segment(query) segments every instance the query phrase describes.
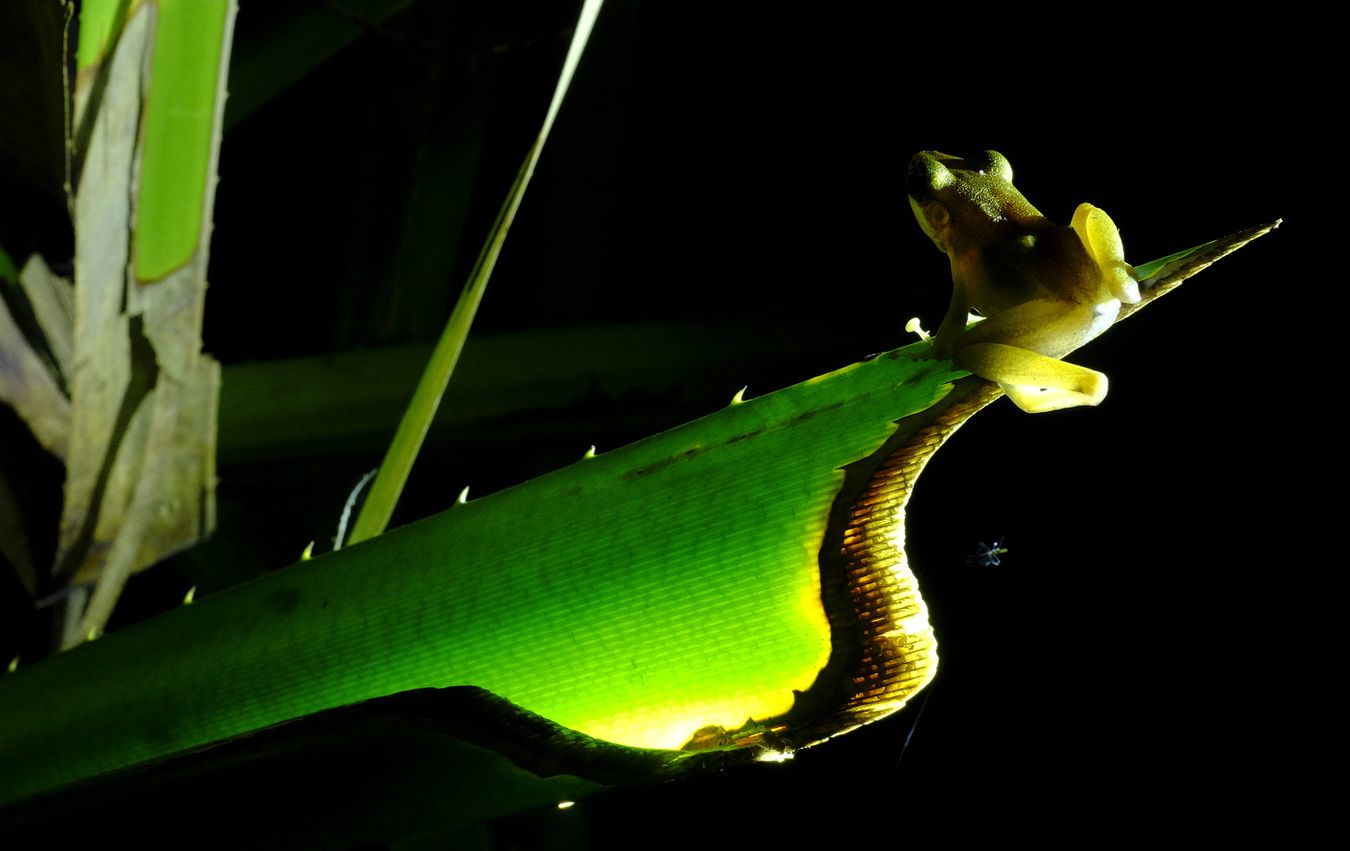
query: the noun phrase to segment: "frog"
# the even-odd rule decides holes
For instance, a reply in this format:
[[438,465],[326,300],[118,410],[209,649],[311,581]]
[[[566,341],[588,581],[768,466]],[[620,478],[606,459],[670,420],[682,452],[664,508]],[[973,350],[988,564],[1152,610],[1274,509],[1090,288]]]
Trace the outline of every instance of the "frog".
[[1134,268],[1126,263],[1119,229],[1104,211],[1086,202],[1078,206],[1068,227],[1049,222],[1013,185],[1012,166],[1004,155],[992,150],[964,158],[929,150],[914,155],[907,171],[906,188],[914,215],[923,231],[949,257],[953,286],[951,302],[932,342],[936,357],[997,384],[1021,410],[1034,413],[1099,404],[1107,395],[1108,379],[1103,373],[1059,359],[1111,327],[1124,304],[1139,303],[1140,291]]

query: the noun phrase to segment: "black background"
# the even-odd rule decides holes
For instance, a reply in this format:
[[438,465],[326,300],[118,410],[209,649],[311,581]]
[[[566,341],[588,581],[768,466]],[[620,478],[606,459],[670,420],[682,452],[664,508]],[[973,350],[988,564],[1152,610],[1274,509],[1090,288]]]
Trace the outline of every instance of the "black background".
[[[589,325],[672,320],[719,328],[729,319],[782,320],[783,331],[745,332],[746,363],[729,362],[665,410],[661,398],[596,399],[500,441],[442,439],[415,478],[403,521],[446,507],[465,482],[479,495],[561,465],[593,443],[610,447],[708,411],[743,385],[762,393],[903,343],[909,316],[937,325],[949,291],[946,263],[913,223],[902,184],[913,151],[998,149],[1013,162],[1019,187],[1048,217],[1064,223],[1081,200],[1103,207],[1121,228],[1129,258],[1138,263],[1282,216],[1285,224],[1073,357],[1111,376],[1111,393],[1101,407],[1028,417],[1003,400],[979,416],[934,458],[911,504],[909,546],[939,635],[942,663],[936,683],[905,712],[778,766],[604,796],[567,811],[492,826],[505,845],[567,833],[603,846],[662,823],[669,839],[715,834],[741,843],[860,840],[862,813],[952,813],[929,823],[947,835],[1000,832],[1003,803],[1021,805],[1009,835],[1059,830],[1085,800],[1109,809],[1101,824],[1150,824],[1179,816],[1186,827],[1229,830],[1254,814],[1247,801],[1284,801],[1258,809],[1298,823],[1288,800],[1316,801],[1292,764],[1325,744],[1318,722],[1325,577],[1342,561],[1328,532],[1341,455],[1329,424],[1340,378],[1327,373],[1343,250],[1332,231],[1345,147],[1328,128],[1317,39],[1280,21],[1184,23],[1143,14],[1107,25],[940,8],[879,11],[879,3],[811,8],[612,2],[603,15],[481,309],[484,334],[574,327],[581,348]],[[397,20],[369,29],[315,73],[232,124],[223,141],[205,346],[227,364],[426,338],[445,313],[398,317],[385,298],[401,197],[463,126],[428,117],[423,85],[397,83],[405,74],[472,74],[493,55],[497,77],[472,107],[487,127],[464,241],[476,245],[546,104],[570,25],[570,11],[525,4],[477,19],[471,38]],[[286,564],[306,541],[327,536],[349,486],[378,460],[379,448],[357,447],[313,458],[221,461],[222,521],[213,552],[266,568]],[[169,603],[201,568],[191,560],[134,582],[122,618]],[[466,247],[450,272],[420,282],[428,305],[448,306],[473,257]],[[242,4],[236,54],[267,32],[278,13]],[[965,556],[997,537],[1009,548],[1000,567],[969,566]],[[624,405],[650,410],[635,426]],[[751,356],[783,349],[781,363]]]

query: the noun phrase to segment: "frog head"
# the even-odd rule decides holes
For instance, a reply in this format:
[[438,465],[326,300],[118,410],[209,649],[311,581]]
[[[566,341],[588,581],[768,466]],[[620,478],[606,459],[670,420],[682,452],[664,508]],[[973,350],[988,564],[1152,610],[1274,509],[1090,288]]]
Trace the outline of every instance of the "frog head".
[[943,252],[955,257],[1005,239],[1019,231],[1044,224],[1046,218],[1012,185],[1013,171],[1008,159],[996,151],[988,151],[966,158],[933,151],[917,153],[911,160],[906,181],[910,204],[919,225]]

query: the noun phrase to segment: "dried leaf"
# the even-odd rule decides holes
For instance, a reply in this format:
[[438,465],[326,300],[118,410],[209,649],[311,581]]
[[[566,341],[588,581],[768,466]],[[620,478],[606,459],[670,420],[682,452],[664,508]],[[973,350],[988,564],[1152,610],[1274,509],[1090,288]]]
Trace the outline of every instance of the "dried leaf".
[[4,301],[0,298],[0,401],[13,407],[25,421],[41,445],[58,457],[64,457],[68,451],[71,416],[70,402],[63,394],[43,360],[32,348],[10,313]]
[[28,260],[19,276],[20,283],[44,337],[48,349],[62,374],[67,376],[71,367],[74,331],[74,294],[71,282],[53,273],[41,257],[35,254]]

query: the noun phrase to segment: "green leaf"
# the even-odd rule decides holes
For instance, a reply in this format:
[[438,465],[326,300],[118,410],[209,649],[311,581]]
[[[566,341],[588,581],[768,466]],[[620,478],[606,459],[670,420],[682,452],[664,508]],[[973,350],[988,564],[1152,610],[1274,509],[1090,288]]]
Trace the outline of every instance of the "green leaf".
[[17,268],[8,254],[1,246],[0,249],[0,279],[8,283],[13,284],[18,282],[19,273]]
[[396,432],[368,496],[352,528],[350,543],[357,543],[380,534],[387,526],[462,350],[479,304],[522,200],[602,5],[602,0],[586,0],[582,10],[550,104],[537,138],[531,147],[501,208],[473,269]]
[[145,104],[142,159],[136,211],[135,276],[141,282],[157,281],[188,262],[208,231],[203,225],[210,181],[214,181],[218,102],[223,96],[231,35],[226,29],[232,0],[161,0],[156,21],[149,89]]

